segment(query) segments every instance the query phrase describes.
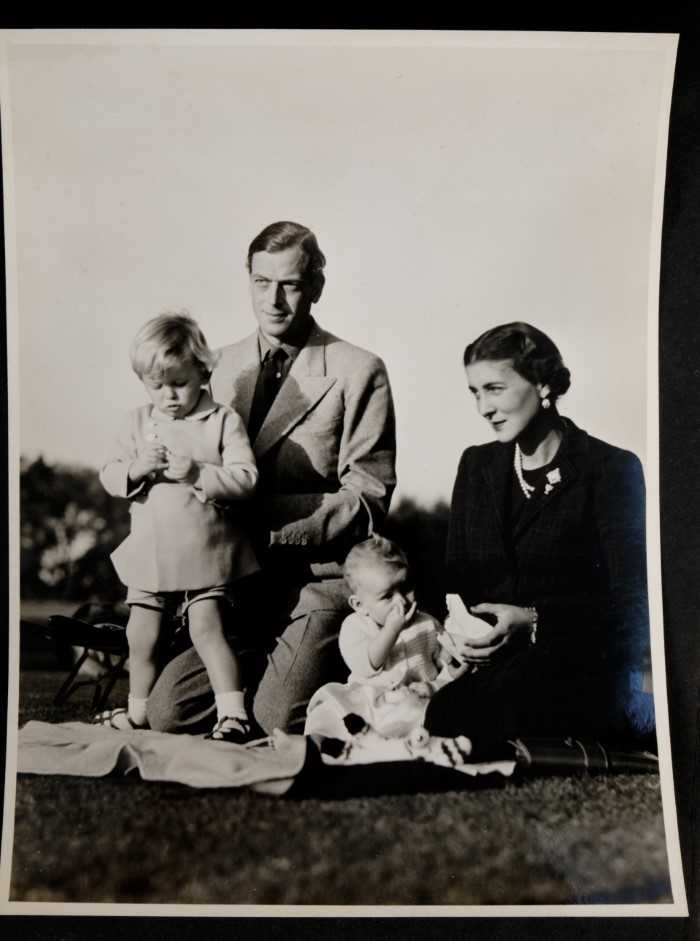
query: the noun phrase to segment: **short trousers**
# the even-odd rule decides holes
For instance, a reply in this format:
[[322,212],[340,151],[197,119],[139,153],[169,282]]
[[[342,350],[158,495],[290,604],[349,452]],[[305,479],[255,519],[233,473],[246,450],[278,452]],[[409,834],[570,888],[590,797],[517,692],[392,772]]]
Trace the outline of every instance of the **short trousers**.
[[170,592],[157,593],[135,588],[129,588],[126,600],[127,605],[138,605],[170,614],[184,615],[192,604],[210,598],[222,600],[229,604],[233,603],[230,585],[220,585],[208,588]]

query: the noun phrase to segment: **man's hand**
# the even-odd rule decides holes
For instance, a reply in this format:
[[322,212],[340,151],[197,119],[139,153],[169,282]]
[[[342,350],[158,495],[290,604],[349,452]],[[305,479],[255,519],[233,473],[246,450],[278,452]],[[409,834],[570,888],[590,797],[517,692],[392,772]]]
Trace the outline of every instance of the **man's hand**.
[[154,472],[165,469],[168,465],[166,448],[162,445],[153,443],[147,445],[138,453],[137,458],[133,461],[129,467],[128,474],[129,479],[134,483],[139,483],[144,479]]

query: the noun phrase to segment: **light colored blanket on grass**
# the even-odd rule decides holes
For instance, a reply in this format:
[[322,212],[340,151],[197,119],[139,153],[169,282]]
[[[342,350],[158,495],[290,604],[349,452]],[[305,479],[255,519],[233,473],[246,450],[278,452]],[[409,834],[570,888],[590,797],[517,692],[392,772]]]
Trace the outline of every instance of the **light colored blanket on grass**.
[[[198,788],[247,787],[259,792],[275,795],[285,794],[305,764],[309,742],[308,737],[286,734],[278,730],[268,739],[246,746],[208,740],[202,737],[137,730],[117,731],[81,722],[53,723],[30,721],[19,732],[18,773],[99,777],[137,772],[145,781],[169,781]],[[508,776],[514,771],[514,761],[474,762],[469,760],[470,742],[462,737],[453,739],[429,737],[425,731],[407,738],[386,738],[366,727],[356,735],[348,735],[340,753],[329,755],[323,747],[325,737],[322,733],[311,736],[321,750],[323,763],[336,766],[390,762],[422,761],[460,771],[470,776],[496,772]]]
[[53,723],[30,721],[19,732],[18,773],[99,777],[114,773],[122,775],[136,770],[144,780],[175,782],[198,788],[247,787],[264,793],[280,795],[286,793],[305,763],[307,743],[303,736],[292,736],[276,731],[272,738],[252,747],[208,740],[201,737],[135,730],[117,731],[81,722]]

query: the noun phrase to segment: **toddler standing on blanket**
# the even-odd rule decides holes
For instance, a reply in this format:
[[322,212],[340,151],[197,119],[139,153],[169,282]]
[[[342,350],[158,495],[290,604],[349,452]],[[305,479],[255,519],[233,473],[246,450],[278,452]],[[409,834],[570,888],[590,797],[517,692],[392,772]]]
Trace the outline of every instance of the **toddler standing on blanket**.
[[130,671],[128,706],[95,715],[94,723],[116,729],[147,728],[146,704],[157,677],[157,649],[164,613],[186,612],[191,640],[207,670],[216,701],[217,723],[207,737],[241,744],[251,738],[238,661],[224,635],[220,605],[230,604],[230,582],[259,568],[249,541],[226,506],[251,496],[257,482],[257,469],[243,421],[232,409],[214,402],[206,388],[216,360],[195,320],[185,314],[164,314],[145,323],[130,347],[132,367],[141,380],[151,403],[129,412],[109,460],[101,468],[100,479],[108,493],[130,500],[131,533],[111,556],[120,579],[129,588],[126,601],[131,610],[127,627]]
[[349,551],[343,571],[351,593],[349,602],[354,611],[343,622],[339,636],[340,651],[351,672],[347,684],[329,683],[318,690],[309,703],[305,732],[347,740],[365,724],[385,737],[402,737],[421,727],[428,700],[433,691],[451,680],[462,668],[451,668],[449,655],[443,652],[439,637],[443,627],[432,616],[418,610],[405,554],[396,544],[375,534]]

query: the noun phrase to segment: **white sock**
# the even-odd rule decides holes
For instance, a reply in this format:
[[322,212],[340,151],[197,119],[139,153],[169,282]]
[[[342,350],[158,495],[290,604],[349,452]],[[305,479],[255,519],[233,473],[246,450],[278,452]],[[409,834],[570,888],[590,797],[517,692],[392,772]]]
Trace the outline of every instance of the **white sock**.
[[243,691],[229,691],[216,694],[215,699],[217,711],[217,719],[220,720],[226,717],[246,719],[248,718],[244,703],[244,695]]
[[128,714],[132,722],[136,725],[145,725],[147,720],[146,713],[147,698],[137,698],[129,694],[128,699]]

